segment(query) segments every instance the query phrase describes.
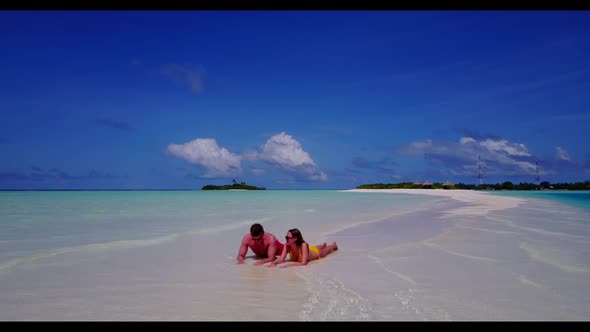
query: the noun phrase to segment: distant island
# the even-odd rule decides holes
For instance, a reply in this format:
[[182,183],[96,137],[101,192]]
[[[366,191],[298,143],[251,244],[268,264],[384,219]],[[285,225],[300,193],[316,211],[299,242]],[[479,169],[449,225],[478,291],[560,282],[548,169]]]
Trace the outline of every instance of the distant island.
[[552,183],[545,181],[538,184],[532,183],[524,183],[514,184],[510,181],[494,184],[482,184],[480,185],[459,183],[455,184],[448,182],[443,183],[435,182],[434,183],[428,182],[423,183],[419,182],[385,183],[364,184],[356,187],[356,189],[433,189],[459,189],[482,190],[590,190],[590,181],[570,183]]
[[234,184],[228,185],[217,186],[215,185],[206,185],[201,188],[203,190],[266,190],[266,188],[262,187],[258,187],[250,185],[248,185],[243,182],[237,183],[235,179],[234,178],[233,183]]

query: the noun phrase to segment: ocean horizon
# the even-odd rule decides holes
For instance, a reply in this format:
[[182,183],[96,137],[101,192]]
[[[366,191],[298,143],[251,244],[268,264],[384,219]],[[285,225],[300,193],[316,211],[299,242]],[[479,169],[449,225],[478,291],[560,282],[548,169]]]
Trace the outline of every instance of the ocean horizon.
[[[270,321],[454,321],[499,320],[580,321],[590,316],[590,192],[482,192],[418,189],[410,194],[402,191],[298,190],[222,191],[142,189],[138,190],[0,190],[0,320],[65,320]],[[337,242],[340,249],[322,260],[310,262],[307,266],[283,269],[255,266],[251,250],[244,265],[235,264],[241,238],[256,221],[283,242],[288,229],[297,227],[309,244]]]

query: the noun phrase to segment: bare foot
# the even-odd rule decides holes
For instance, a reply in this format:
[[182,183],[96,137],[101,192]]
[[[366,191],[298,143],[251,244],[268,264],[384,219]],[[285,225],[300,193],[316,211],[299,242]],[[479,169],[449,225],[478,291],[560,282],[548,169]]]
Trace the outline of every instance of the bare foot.
[[334,249],[334,250],[338,250],[338,247],[335,241],[334,243],[333,241],[332,245]]

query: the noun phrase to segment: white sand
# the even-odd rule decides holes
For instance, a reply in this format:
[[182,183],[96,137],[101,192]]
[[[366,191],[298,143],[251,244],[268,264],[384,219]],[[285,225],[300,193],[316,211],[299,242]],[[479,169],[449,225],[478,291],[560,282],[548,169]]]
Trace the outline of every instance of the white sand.
[[395,194],[412,194],[436,196],[441,196],[456,200],[470,204],[470,206],[466,206],[452,211],[447,211],[444,216],[448,217],[462,215],[485,215],[490,212],[500,210],[517,207],[526,201],[525,199],[492,195],[485,192],[469,190],[455,190],[433,189],[352,189],[346,191],[359,192],[392,193]]
[[[103,246],[92,246],[8,268],[9,273],[0,274],[0,320],[26,320],[225,321],[354,321],[443,321],[586,320],[590,315],[590,228],[588,214],[562,205],[468,190],[393,189],[389,190],[344,190],[355,194],[306,193],[311,199],[288,193],[272,207],[266,200],[250,201],[255,206],[218,205],[231,213],[225,214],[204,209],[211,226],[190,228],[167,241],[148,241],[150,245],[125,247],[116,242],[112,250],[94,250]],[[324,259],[311,262],[308,266],[285,269],[255,266],[251,251],[246,264],[238,265],[235,260],[240,239],[253,221],[261,221],[267,230],[281,238],[292,227],[301,228],[309,242],[337,241],[340,249]],[[373,195],[369,193],[398,193],[402,196]],[[438,196],[434,197],[407,197],[408,194]]]

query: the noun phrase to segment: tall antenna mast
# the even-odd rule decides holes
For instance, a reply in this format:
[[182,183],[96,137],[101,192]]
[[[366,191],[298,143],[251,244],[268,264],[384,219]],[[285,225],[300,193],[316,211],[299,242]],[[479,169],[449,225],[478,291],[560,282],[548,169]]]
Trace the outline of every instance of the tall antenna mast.
[[481,164],[481,159],[479,154],[478,157],[478,177],[479,185],[481,186],[483,183],[482,169]]

